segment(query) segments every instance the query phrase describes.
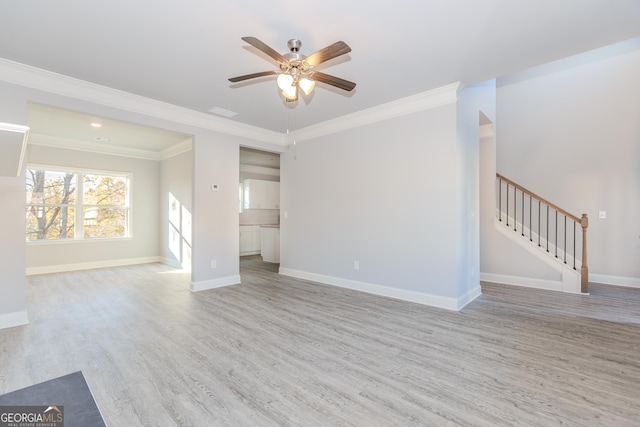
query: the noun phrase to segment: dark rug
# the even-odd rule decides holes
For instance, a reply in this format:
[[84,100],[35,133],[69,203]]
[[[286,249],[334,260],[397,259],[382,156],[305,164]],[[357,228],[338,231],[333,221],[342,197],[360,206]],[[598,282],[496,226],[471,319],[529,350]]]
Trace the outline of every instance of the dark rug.
[[94,400],[90,390],[81,371],[67,375],[18,390],[0,396],[0,406],[44,406],[55,405],[64,407],[64,427],[107,427]]

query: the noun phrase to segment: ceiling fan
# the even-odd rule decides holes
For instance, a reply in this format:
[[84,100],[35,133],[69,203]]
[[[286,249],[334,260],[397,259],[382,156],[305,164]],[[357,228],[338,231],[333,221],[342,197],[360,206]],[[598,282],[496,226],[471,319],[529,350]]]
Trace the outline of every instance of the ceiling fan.
[[308,96],[313,90],[316,81],[328,84],[346,91],[352,91],[357,84],[340,78],[314,70],[317,65],[350,52],[351,48],[345,43],[341,41],[336,42],[308,56],[299,53],[302,42],[297,39],[292,39],[287,42],[290,52],[283,55],[273,49],[255,37],[242,37],[242,40],[263,52],[278,62],[280,70],[266,71],[229,78],[232,83],[270,75],[278,75],[277,83],[287,101],[295,101],[298,97],[298,87]]

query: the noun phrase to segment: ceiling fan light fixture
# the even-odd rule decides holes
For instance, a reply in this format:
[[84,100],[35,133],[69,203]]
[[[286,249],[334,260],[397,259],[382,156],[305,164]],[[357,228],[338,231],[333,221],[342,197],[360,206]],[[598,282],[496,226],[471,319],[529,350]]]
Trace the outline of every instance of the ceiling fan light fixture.
[[280,89],[284,92],[284,91],[291,90],[294,79],[291,75],[284,73],[278,75],[277,80],[277,84]]
[[297,97],[297,87],[293,86],[289,86],[289,88],[282,90],[282,93],[285,98],[289,100],[295,100]]
[[315,81],[304,77],[300,79],[299,84],[300,87],[306,95],[309,95],[313,90],[315,86]]
[[298,100],[298,86],[308,96],[314,89],[316,81],[333,86],[349,92],[355,88],[355,83],[327,74],[312,70],[318,65],[351,52],[351,48],[342,41],[336,42],[307,56],[300,53],[301,42],[297,39],[292,39],[288,41],[289,52],[283,55],[255,37],[242,37],[241,39],[268,56],[279,64],[279,70],[257,72],[227,79],[234,83],[256,78],[273,75],[277,75],[277,85],[287,100]]

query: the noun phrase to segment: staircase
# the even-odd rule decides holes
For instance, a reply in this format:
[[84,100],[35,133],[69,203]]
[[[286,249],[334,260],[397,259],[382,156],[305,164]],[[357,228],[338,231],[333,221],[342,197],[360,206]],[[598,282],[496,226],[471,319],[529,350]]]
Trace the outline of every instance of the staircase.
[[543,262],[561,274],[562,280],[562,291],[588,294],[587,238],[588,217],[585,213],[580,217],[572,214],[501,175],[496,173],[496,215],[494,223],[497,230],[520,245]]

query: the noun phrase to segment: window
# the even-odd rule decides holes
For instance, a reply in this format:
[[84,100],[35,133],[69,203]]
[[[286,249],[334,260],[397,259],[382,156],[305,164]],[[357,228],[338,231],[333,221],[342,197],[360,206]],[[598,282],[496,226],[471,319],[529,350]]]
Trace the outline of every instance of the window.
[[105,238],[121,238],[129,236],[129,192],[130,178],[127,174],[92,171],[84,171],[45,167],[28,167],[26,177],[26,241]]

